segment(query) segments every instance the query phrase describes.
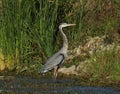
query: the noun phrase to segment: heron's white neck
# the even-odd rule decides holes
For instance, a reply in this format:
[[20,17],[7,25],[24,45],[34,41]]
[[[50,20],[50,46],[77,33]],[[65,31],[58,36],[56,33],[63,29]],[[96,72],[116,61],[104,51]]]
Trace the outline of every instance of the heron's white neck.
[[62,49],[66,54],[68,47],[68,42],[67,38],[62,29],[62,27],[59,27],[59,30],[63,38],[63,45]]

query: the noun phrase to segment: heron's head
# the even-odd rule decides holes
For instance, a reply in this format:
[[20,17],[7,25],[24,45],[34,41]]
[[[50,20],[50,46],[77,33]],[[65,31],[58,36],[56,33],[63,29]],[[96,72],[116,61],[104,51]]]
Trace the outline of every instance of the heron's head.
[[59,27],[60,28],[71,26],[75,26],[77,24],[71,24],[65,23],[61,23]]

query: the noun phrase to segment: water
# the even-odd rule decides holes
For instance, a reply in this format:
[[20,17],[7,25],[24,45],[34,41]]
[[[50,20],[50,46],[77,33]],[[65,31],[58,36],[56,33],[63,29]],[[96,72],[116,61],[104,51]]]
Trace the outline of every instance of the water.
[[7,93],[12,94],[120,94],[120,88],[118,87],[97,87],[85,86],[81,86],[80,83],[81,81],[74,79],[62,79],[64,78],[60,79],[60,78],[55,81],[51,78],[46,77],[42,78],[38,78],[22,77],[18,77],[8,76],[4,77],[4,76],[2,77],[1,75],[0,82],[0,94],[9,94]]

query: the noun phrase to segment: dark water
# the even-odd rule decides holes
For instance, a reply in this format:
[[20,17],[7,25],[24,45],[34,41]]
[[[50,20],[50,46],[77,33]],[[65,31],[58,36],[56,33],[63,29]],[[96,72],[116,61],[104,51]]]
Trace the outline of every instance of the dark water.
[[82,86],[79,84],[80,82],[79,80],[73,79],[62,79],[64,78],[60,79],[60,78],[55,81],[51,78],[45,77],[47,78],[38,78],[22,77],[13,77],[11,76],[7,77],[2,77],[1,75],[0,82],[0,94],[120,94],[120,88],[118,87],[94,87],[86,86]]

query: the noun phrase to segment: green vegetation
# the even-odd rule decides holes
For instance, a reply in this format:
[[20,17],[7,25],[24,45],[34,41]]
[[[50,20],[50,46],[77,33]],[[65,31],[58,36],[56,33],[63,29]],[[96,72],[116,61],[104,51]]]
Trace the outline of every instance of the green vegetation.
[[91,59],[91,64],[89,68],[90,69],[89,71],[89,75],[90,73],[92,77],[91,78],[90,76],[91,80],[96,80],[100,79],[98,80],[102,79],[107,80],[105,79],[109,80],[110,79],[115,80],[119,80],[120,78],[120,51],[119,51],[115,49],[110,50],[112,51],[107,51],[107,50],[103,52],[99,52],[95,55],[91,56],[90,61]]
[[[107,41],[108,42],[114,41],[109,37],[119,30],[119,26],[120,24],[118,19],[119,13],[119,6],[118,6],[120,2],[117,0],[95,0],[97,1],[91,0],[37,0],[2,0],[2,4],[0,16],[0,66],[6,66],[2,69],[6,68],[10,70],[17,69],[19,69],[18,65],[19,66],[23,67],[24,66],[30,66],[34,65],[40,67],[44,61],[61,47],[62,42],[61,37],[58,33],[58,25],[62,22],[72,23],[76,23],[76,27],[71,29],[67,28],[66,32],[65,32],[68,37],[69,43],[69,49],[71,49],[83,43],[84,42],[83,37],[84,39],[88,36],[102,36],[106,34],[109,35]],[[95,75],[100,76],[101,70],[103,75],[108,75],[110,71],[109,70],[110,66],[116,70],[113,71],[111,70],[113,74],[117,73],[120,70],[118,66],[120,61],[118,53],[105,52],[104,55],[97,53],[98,55],[92,57],[94,62],[92,67],[96,66],[92,71]],[[114,65],[113,67],[113,63],[114,61]],[[102,63],[102,65],[99,64]],[[110,59],[112,58],[113,60]]]

